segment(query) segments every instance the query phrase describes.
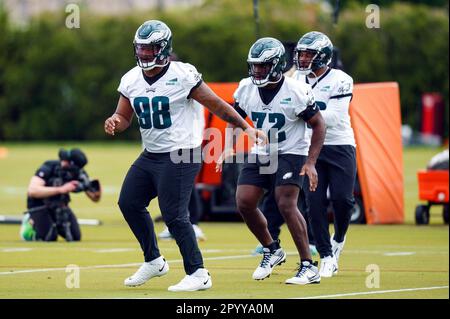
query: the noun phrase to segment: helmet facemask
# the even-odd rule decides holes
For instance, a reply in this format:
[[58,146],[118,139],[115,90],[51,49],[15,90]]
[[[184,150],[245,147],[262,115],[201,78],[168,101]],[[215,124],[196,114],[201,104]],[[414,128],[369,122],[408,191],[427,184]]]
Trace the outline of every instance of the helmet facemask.
[[260,63],[262,62],[248,62],[249,75],[251,78],[253,83],[259,87],[263,87],[270,84],[278,83],[281,79],[282,72],[277,68],[278,60],[280,59],[275,59],[270,62]]
[[[314,73],[319,69],[324,66],[319,57],[320,53],[319,51],[306,49],[298,49],[300,50],[295,49],[294,54],[294,64],[301,75],[309,75],[310,73]],[[305,53],[309,55],[310,57],[305,60],[302,61],[299,57],[301,53]]]
[[156,67],[162,67],[166,66],[169,62],[169,58],[165,52],[168,44],[167,41],[159,41],[161,42],[148,44],[142,43],[133,43],[134,48],[134,52],[137,63],[137,65],[146,71],[150,70]]
[[[304,75],[315,74],[317,70],[318,70],[329,65],[331,61],[333,52],[333,46],[329,38],[324,33],[313,31],[306,34],[300,38],[294,51],[294,55],[293,62],[299,72]],[[308,55],[308,58],[304,58],[300,59],[300,54]]]

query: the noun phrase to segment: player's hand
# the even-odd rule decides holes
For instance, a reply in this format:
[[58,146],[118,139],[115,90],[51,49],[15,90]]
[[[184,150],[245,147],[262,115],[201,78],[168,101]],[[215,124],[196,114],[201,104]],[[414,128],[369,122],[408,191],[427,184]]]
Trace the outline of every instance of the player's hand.
[[235,155],[235,153],[233,149],[225,149],[218,159],[216,163],[216,172],[221,172],[222,170],[223,164],[226,160],[228,158]]
[[247,129],[245,131],[252,140],[256,141],[256,144],[259,145],[264,145],[268,144],[269,141],[267,135],[261,130],[256,129],[252,127]]
[[105,120],[104,127],[105,132],[110,135],[114,136],[115,134],[116,127],[121,121],[120,117],[116,114],[113,114],[113,115]]
[[59,192],[62,194],[67,194],[67,193],[75,191],[77,187],[79,182],[74,180],[66,183],[59,187]]
[[301,170],[300,175],[302,176],[306,174],[307,175],[309,179],[310,187],[309,186],[310,191],[315,191],[317,187],[318,183],[318,175],[314,164],[306,162],[303,166]]

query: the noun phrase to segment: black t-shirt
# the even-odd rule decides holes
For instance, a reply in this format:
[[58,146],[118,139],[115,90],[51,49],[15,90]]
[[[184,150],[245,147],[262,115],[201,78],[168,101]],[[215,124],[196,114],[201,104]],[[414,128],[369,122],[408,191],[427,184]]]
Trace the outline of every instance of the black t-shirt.
[[[54,183],[59,183],[60,186],[65,183],[59,177],[59,171],[61,167],[60,165],[60,161],[56,160],[50,160],[45,162],[44,162],[42,166],[36,171],[35,175],[45,180],[45,186],[58,186]],[[27,207],[32,208],[42,206],[45,204],[45,201],[54,201],[56,202],[61,201],[66,203],[70,202],[70,197],[67,193],[62,195],[56,195],[49,198],[44,199],[40,198],[31,198],[29,195],[27,198]]]

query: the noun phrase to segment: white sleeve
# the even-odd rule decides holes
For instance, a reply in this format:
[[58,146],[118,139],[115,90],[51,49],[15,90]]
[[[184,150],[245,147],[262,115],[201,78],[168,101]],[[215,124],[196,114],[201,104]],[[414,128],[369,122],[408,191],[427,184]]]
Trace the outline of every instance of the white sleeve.
[[296,99],[294,102],[294,106],[295,114],[297,117],[301,113],[309,106],[310,106],[314,105],[315,101],[315,99],[310,85],[306,84],[302,89],[298,89],[294,91],[295,93]]
[[119,86],[117,90],[119,92],[124,96],[128,98],[129,99],[128,87],[127,83],[126,78],[124,75],[121,79]]
[[353,85],[353,81],[350,77],[338,81],[335,86],[331,93],[326,109],[321,111],[321,113],[327,127],[332,127],[337,125],[344,114],[347,115],[349,111],[349,105],[352,98]]
[[196,69],[193,65],[186,63],[184,63],[183,73],[184,73],[181,80],[181,84],[186,91],[187,92],[186,96],[189,96],[190,93],[193,88],[196,87],[202,83],[202,76]]
[[244,100],[243,99],[243,93],[245,85],[244,80],[241,80],[238,87],[234,93],[233,96],[234,100],[234,104],[238,104],[241,109],[245,112],[247,113],[246,104]]

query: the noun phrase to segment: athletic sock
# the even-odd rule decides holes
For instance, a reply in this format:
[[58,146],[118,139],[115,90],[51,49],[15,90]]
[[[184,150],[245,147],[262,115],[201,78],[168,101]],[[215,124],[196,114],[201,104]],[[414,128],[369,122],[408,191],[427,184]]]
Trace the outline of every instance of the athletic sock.
[[271,244],[264,248],[268,248],[271,252],[273,252],[279,249],[280,247],[281,249],[280,244],[280,240],[276,240],[271,243]]

